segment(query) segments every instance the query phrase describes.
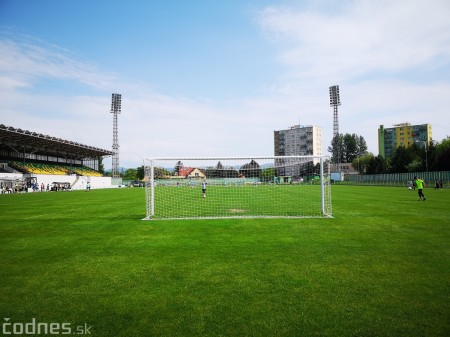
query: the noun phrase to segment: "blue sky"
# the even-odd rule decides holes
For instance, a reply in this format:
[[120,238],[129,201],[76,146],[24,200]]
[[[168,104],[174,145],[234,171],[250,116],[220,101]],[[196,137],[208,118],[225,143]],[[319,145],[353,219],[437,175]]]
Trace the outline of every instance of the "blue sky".
[[[336,0],[286,0],[170,1],[0,0],[0,123],[108,149],[112,146],[112,117],[109,112],[111,92],[122,93],[122,113],[119,118],[120,166],[138,167],[146,156],[257,156],[273,154],[273,131],[297,124],[321,126],[324,134],[324,154],[331,141],[333,126],[333,110],[329,107],[328,90],[330,85],[340,84],[342,105],[339,109],[340,133],[357,133],[365,138],[371,152],[377,155],[377,130],[380,125],[390,126],[397,123],[432,124],[434,140],[440,141],[449,135],[450,115],[450,3],[446,0],[389,1],[385,0],[340,1]],[[104,165],[111,166],[109,158]]]

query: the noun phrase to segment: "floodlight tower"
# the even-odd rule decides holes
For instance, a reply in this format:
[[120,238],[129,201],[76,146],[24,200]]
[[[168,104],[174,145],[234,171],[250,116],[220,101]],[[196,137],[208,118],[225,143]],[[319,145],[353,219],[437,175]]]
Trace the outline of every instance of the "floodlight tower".
[[113,113],[113,143],[112,147],[113,151],[112,162],[112,178],[116,178],[120,177],[119,170],[119,153],[118,130],[118,116],[121,112],[121,94],[113,93],[112,96],[111,111],[109,112]]
[[329,89],[330,97],[330,106],[332,106],[334,110],[333,129],[333,137],[334,137],[338,134],[339,134],[338,111],[338,106],[341,105],[339,91],[339,87],[340,86],[336,85],[335,86],[331,86]]
[[[334,85],[329,88],[330,100],[330,106],[332,106],[334,111],[333,124],[333,140],[339,133],[338,110],[338,106],[341,105],[339,91],[339,87],[338,85]],[[340,152],[338,147],[337,151],[338,151],[336,160],[339,164],[340,161]]]

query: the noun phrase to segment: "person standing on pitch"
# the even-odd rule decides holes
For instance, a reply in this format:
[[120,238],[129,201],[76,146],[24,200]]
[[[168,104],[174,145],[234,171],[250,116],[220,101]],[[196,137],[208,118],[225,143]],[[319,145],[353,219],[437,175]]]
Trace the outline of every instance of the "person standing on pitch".
[[424,202],[426,199],[424,195],[423,192],[424,185],[425,185],[423,180],[415,176],[414,179],[415,182],[418,190],[419,201],[423,200]]
[[202,194],[203,198],[206,198],[206,187],[207,185],[206,178],[203,178],[202,183]]

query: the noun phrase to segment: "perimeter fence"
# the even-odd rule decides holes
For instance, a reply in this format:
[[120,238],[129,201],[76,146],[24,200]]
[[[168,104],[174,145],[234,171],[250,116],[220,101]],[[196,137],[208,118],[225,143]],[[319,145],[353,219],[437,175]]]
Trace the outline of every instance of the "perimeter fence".
[[435,172],[423,172],[401,173],[382,174],[366,175],[345,175],[344,181],[335,182],[335,184],[346,185],[366,185],[383,186],[404,187],[408,187],[412,182],[416,176],[424,180],[427,188],[433,188],[436,186],[436,182],[440,183],[442,180],[442,188],[450,188],[450,171],[439,171]]

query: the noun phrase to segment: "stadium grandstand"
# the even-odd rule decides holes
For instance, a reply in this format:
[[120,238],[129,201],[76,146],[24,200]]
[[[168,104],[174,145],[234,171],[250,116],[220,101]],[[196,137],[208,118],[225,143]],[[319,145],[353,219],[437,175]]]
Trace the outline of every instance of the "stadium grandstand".
[[92,188],[107,188],[112,187],[111,177],[105,177],[99,172],[101,159],[106,156],[111,156],[114,152],[47,135],[0,124],[0,189],[1,193],[12,192],[29,191],[43,186],[45,190],[67,190],[84,189],[88,182]]

